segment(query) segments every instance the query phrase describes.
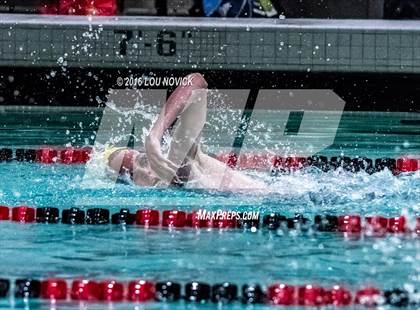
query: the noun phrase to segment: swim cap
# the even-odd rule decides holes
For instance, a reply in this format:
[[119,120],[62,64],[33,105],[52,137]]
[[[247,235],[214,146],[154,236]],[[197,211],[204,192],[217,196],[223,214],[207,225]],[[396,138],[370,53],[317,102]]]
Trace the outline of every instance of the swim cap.
[[106,163],[108,163],[111,156],[113,154],[117,151],[123,150],[124,149],[128,149],[125,147],[106,147],[102,155],[103,158]]

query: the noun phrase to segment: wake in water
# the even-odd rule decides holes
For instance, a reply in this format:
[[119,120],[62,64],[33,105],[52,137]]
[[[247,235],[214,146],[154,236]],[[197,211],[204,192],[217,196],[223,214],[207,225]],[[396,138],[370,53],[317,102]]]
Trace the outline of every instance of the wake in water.
[[[353,173],[340,169],[324,172],[314,167],[309,167],[287,174],[282,174],[272,177],[268,171],[242,170],[248,176],[266,184],[264,191],[225,191],[187,188],[189,189],[159,188],[155,187],[143,188],[137,187],[129,178],[125,178],[125,185],[115,183],[109,176],[109,169],[98,154],[93,156],[91,164],[96,174],[85,174],[82,185],[80,189],[97,189],[106,188],[111,189],[115,192],[133,197],[137,194],[147,197],[142,202],[147,203],[147,199],[161,205],[171,204],[175,206],[220,205],[243,208],[248,206],[260,207],[266,211],[276,211],[311,213],[326,211],[340,214],[351,212],[363,214],[380,214],[397,215],[404,214],[417,215],[420,211],[420,172],[401,174],[397,176],[393,175],[391,171],[386,170],[373,174],[368,174],[364,172]],[[172,200],[158,201],[165,197],[172,197]]]

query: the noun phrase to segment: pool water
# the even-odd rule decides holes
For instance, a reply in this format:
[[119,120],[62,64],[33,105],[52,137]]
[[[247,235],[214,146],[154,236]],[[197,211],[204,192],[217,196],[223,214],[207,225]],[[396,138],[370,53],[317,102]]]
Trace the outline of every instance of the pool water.
[[[419,258],[420,240],[410,236],[402,237],[368,238],[360,240],[345,240],[342,235],[333,233],[303,233],[282,235],[261,231],[255,233],[238,231],[201,230],[183,229],[171,231],[164,229],[144,229],[134,226],[123,227],[114,225],[98,226],[79,226],[31,224],[20,224],[5,222],[1,224],[0,275],[7,278],[34,277],[61,277],[71,279],[82,277],[101,279],[124,279],[142,278],[154,280],[174,280],[182,282],[197,280],[213,283],[231,281],[240,284],[251,282],[269,284],[280,280],[292,284],[316,283],[328,286],[337,283],[343,283],[352,288],[370,284],[383,288],[400,287],[406,283],[419,288]],[[0,193],[1,202],[7,205],[54,206],[62,209],[74,206],[76,202],[87,201],[85,208],[96,206],[109,208],[112,214],[122,207],[134,210],[148,205],[161,210],[175,207],[184,210],[203,208],[208,209],[259,210],[262,214],[274,211],[289,215],[300,212],[309,218],[321,213],[345,214],[352,213],[366,214],[398,215],[402,212],[412,217],[418,212],[420,193],[420,174],[394,176],[387,171],[372,175],[341,172],[322,173],[315,171],[304,171],[294,175],[271,178],[272,186],[278,187],[278,193],[263,198],[240,194],[213,193],[201,191],[183,191],[167,189],[145,189],[124,185],[117,185],[112,189],[84,190],[78,186],[83,167],[56,166],[22,163],[0,164],[1,175],[5,176]],[[130,199],[125,199],[123,204],[96,204],[94,197],[103,202],[116,197],[132,198],[140,204],[130,205]],[[245,201],[254,201],[250,206]]]
[[[347,240],[339,233],[294,233],[278,234],[261,230],[256,232],[182,229],[145,229],[134,226],[123,227],[115,225],[95,226],[71,226],[60,224],[22,224],[2,222],[0,226],[0,278],[41,278],[58,277],[68,279],[81,278],[129,280],[138,278],[156,281],[172,280],[184,283],[195,279],[212,284],[228,281],[239,285],[256,282],[267,285],[280,281],[298,285],[314,283],[329,287],[335,284],[342,284],[354,290],[369,284],[384,289],[408,286],[420,289],[420,238],[412,236],[392,236]],[[37,207],[49,206],[64,209],[76,206],[83,208],[104,207],[114,213],[125,207],[133,211],[146,207],[162,210],[175,208],[188,211],[200,209],[213,210],[219,209],[240,211],[257,210],[262,214],[278,212],[288,216],[300,213],[311,219],[317,214],[350,214],[394,216],[403,214],[410,218],[418,217],[420,210],[420,172],[394,176],[389,170],[371,175],[364,173],[354,174],[339,170],[325,173],[311,167],[289,175],[270,176],[269,172],[249,172],[255,177],[264,180],[271,190],[270,194],[226,193],[199,190],[151,189],[119,184],[109,186],[106,180],[98,183],[95,179],[84,178],[85,166],[48,165],[12,162],[0,164],[0,205],[27,205]],[[420,153],[419,129],[413,124],[401,130],[400,118],[418,119],[417,114],[400,115],[384,114],[384,118],[397,123],[387,132],[368,132],[366,121],[359,114],[359,134],[350,134],[344,129],[352,126],[342,120],[335,144],[324,153],[338,155],[345,150],[345,154],[380,157]],[[30,146],[47,143],[64,145],[70,139],[65,129],[69,127],[68,121],[72,118],[89,119],[91,114],[77,110],[68,113],[65,121],[49,126],[38,127],[36,123],[21,127],[9,119],[8,130],[1,130],[1,145]],[[80,304],[66,302],[52,306],[47,301],[33,301],[24,306],[31,308],[86,309],[124,309],[137,307],[143,309],[214,308],[214,305],[189,305],[185,303],[165,304],[149,303],[135,306],[127,304]],[[18,300],[0,300],[0,309],[24,305]],[[369,141],[382,146],[374,149],[360,145],[360,141]],[[76,138],[76,144],[89,139],[90,135],[84,132]],[[230,309],[243,309],[248,308],[237,303],[223,308]],[[59,112],[48,114],[53,119]],[[378,130],[386,125],[376,124]],[[348,115],[344,119],[355,120]]]

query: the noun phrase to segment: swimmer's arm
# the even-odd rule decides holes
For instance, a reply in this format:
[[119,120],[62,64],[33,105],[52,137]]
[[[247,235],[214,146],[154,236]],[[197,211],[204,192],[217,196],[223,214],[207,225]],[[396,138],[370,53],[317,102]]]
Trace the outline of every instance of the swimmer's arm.
[[192,82],[191,85],[180,85],[171,95],[162,109],[157,120],[154,124],[145,142],[146,153],[152,170],[161,178],[169,183],[170,183],[175,176],[178,168],[178,165],[167,159],[162,154],[160,142],[165,131],[173,124],[177,117],[181,115],[191,104],[191,100],[189,100],[194,90],[203,89],[207,87],[207,83],[201,74],[195,73],[189,76]]
[[190,106],[192,102],[188,100],[191,96],[194,90],[204,89],[207,88],[207,83],[202,75],[198,73],[194,73],[186,77],[191,77],[191,85],[179,85],[171,95],[163,107],[158,118],[154,124],[149,134],[149,138],[160,140],[163,136],[164,132],[172,125],[177,118],[179,116]]
[[203,170],[201,174],[205,177],[200,179],[201,182],[204,187],[220,190],[258,190],[256,191],[267,189],[264,183],[248,176],[240,171],[232,169],[226,166],[226,164],[212,157],[201,152],[198,152],[198,159],[200,166]]

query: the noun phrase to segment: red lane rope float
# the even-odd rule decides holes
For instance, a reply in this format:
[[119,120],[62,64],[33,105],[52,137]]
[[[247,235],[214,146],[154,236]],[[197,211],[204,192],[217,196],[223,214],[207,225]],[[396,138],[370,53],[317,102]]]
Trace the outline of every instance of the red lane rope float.
[[401,158],[396,160],[396,171],[399,172],[411,172],[418,171],[419,169],[419,160],[411,158]]
[[60,221],[64,224],[87,224],[98,225],[102,224],[137,225],[145,228],[158,227],[166,228],[225,229],[246,229],[255,231],[260,228],[273,231],[280,230],[293,230],[323,232],[339,232],[349,236],[358,236],[362,234],[373,237],[381,237],[387,234],[415,234],[420,235],[420,216],[408,222],[405,216],[388,217],[380,216],[370,216],[362,217],[358,215],[315,215],[313,222],[301,214],[297,214],[293,217],[289,217],[276,213],[265,214],[260,221],[261,216],[257,213],[245,216],[244,213],[224,211],[215,213],[195,211],[188,212],[177,210],[164,210],[161,215],[160,210],[146,209],[139,209],[133,214],[127,209],[123,209],[111,216],[109,210],[98,208],[87,209],[86,211],[76,208],[62,210],[61,217],[59,208],[50,207],[34,208],[26,206],[21,206],[10,208],[6,206],[0,206],[0,221],[10,221],[25,223],[45,223],[56,224]]
[[183,299],[188,302],[211,303],[224,303],[241,302],[245,304],[266,304],[280,306],[318,307],[323,306],[345,307],[356,305],[370,307],[384,305],[390,305],[396,307],[404,307],[418,305],[420,300],[417,291],[397,288],[387,290],[383,290],[373,287],[363,287],[355,291],[338,285],[334,285],[330,287],[324,287],[314,284],[308,284],[300,286],[296,286],[280,283],[268,285],[266,291],[259,284],[243,285],[240,291],[238,285],[231,282],[219,283],[212,285],[196,281],[185,283],[183,291],[180,283],[170,281],[154,282],[146,280],[137,280],[127,281],[80,279],[68,280],[55,278],[38,280],[34,279],[16,279],[12,288],[13,281],[0,278],[0,298],[7,298],[13,291],[15,299],[41,299],[55,301],[71,300],[89,302],[134,302],[141,303],[154,301],[161,302],[175,302]]
[[18,206],[20,207],[16,207],[12,208],[12,221],[25,223],[34,222],[35,220],[35,209],[33,208],[28,207],[24,206]]

